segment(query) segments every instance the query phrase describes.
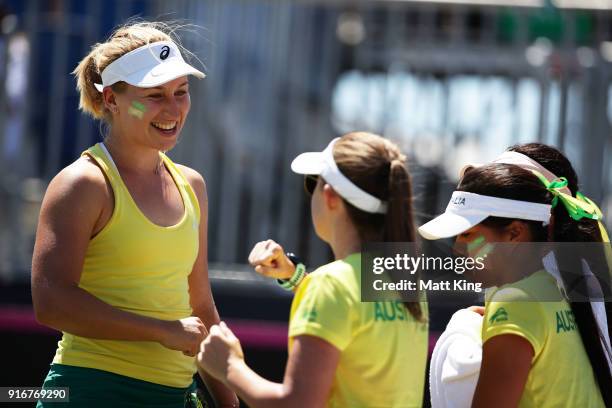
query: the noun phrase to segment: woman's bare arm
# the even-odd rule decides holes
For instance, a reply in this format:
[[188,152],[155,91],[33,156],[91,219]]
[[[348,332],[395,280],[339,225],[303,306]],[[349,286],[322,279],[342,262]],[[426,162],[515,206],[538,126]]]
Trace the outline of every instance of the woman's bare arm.
[[213,326],[208,337],[203,343],[202,350],[198,356],[198,366],[222,381],[233,390],[252,408],[317,408],[326,406],[340,355],[340,351],[328,342],[315,336],[303,335],[294,338],[285,373],[283,383],[274,383],[263,378],[246,365],[239,341],[222,322],[220,326]]
[[532,345],[525,338],[512,334],[506,334],[493,337],[485,342],[483,346],[483,355],[479,377],[472,404],[473,408],[495,407],[504,408],[517,407],[523,392],[531,366],[534,353]]

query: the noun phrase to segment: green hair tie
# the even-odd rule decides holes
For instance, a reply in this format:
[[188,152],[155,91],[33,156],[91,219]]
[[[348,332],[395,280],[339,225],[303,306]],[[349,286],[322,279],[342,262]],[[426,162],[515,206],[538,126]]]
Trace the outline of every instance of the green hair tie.
[[531,170],[544,185],[549,192],[554,195],[551,205],[554,209],[560,200],[562,204],[563,204],[571,218],[577,221],[583,218],[595,220],[601,219],[601,213],[595,204],[581,194],[582,198],[577,198],[560,191],[563,188],[567,187],[568,183],[567,179],[565,177],[561,177],[549,182],[541,173]]
[[[602,221],[603,219],[603,214],[600,208],[591,200],[580,192],[576,192],[576,198],[588,204],[592,205],[598,218],[599,227],[603,242],[609,243],[610,239],[607,232],[605,227]],[[609,260],[608,262],[612,265],[612,251],[608,245],[607,253],[606,257],[607,256]]]
[[591,200],[583,194],[581,192],[577,192],[576,194],[576,198],[594,207],[595,212],[599,218],[599,219],[603,218],[603,214],[600,208]]

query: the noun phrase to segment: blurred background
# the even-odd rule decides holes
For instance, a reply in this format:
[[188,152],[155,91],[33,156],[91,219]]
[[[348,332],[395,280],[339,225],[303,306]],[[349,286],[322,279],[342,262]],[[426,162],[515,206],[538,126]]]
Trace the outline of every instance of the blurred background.
[[[581,179],[581,191],[600,204],[610,228],[612,209],[612,0],[416,0],[372,1],[324,0],[0,0],[0,333],[4,350],[17,350],[0,380],[0,385],[40,385],[60,334],[37,325],[33,318],[29,287],[30,262],[40,202],[49,181],[60,169],[75,160],[84,149],[102,139],[99,125],[78,111],[78,97],[71,71],[94,43],[105,39],[114,27],[132,17],[195,24],[180,33],[184,45],[200,59],[191,61],[208,74],[204,81],[191,80],[192,110],[172,159],[201,171],[207,181],[210,204],[209,257],[214,294],[221,314],[231,322],[247,347],[247,359],[271,379],[280,379],[284,365],[287,319],[291,297],[270,283],[256,277],[245,265],[249,249],[259,240],[273,238],[314,266],[329,262],[332,253],[316,237],[310,223],[309,199],[303,194],[301,178],[289,172],[290,161],[301,151],[323,149],[332,138],[352,130],[369,130],[395,140],[408,155],[413,176],[419,224],[444,208],[464,163],[489,161],[512,144],[537,141],[557,146],[570,158]],[[431,338],[432,344],[455,308],[432,305]]]

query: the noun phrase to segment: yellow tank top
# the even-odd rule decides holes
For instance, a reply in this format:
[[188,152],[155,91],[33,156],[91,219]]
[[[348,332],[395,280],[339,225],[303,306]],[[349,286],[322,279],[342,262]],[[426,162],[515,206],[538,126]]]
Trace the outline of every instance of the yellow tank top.
[[[114,210],[107,224],[88,244],[79,286],[106,303],[125,311],[163,320],[178,320],[192,315],[189,299],[188,278],[198,253],[199,244],[198,233],[200,211],[197,198],[186,179],[168,157],[160,153],[163,162],[177,185],[184,204],[185,211],[183,217],[175,226],[163,227],[152,223],[137,207],[103,144],[98,144],[83,153],[95,160],[111,184],[114,194]],[[80,337],[64,332],[52,363],[99,369],[162,385],[184,388],[190,385],[196,369],[194,358],[183,355],[181,351],[170,350],[156,342],[103,340]]]

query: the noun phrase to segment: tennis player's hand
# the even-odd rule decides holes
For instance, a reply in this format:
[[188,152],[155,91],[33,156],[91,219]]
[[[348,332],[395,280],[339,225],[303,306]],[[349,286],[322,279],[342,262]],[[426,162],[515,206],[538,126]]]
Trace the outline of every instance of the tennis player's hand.
[[253,248],[248,258],[249,263],[253,266],[256,272],[267,277],[279,279],[288,279],[292,277],[295,271],[295,265],[287,257],[284,250],[279,244],[272,240],[265,240],[257,243]]
[[205,326],[198,317],[188,317],[180,320],[168,322],[165,329],[165,334],[160,342],[164,346],[170,349],[181,351],[186,355],[194,357],[197,354],[200,344],[208,333]]
[[240,363],[244,361],[244,355],[239,340],[227,326],[223,321],[218,325],[213,325],[207,338],[201,344],[199,353],[197,356],[197,362],[200,368],[204,370],[217,379],[223,382],[227,378],[228,368],[234,362]]

